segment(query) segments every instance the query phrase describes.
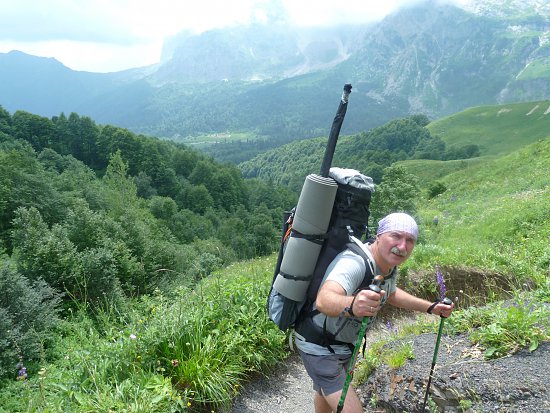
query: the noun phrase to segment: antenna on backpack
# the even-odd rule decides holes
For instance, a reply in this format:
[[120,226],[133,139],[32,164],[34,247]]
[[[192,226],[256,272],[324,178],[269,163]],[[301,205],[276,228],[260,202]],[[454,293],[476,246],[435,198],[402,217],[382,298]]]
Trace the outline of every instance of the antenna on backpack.
[[332,125],[320,172],[320,176],[324,177],[328,177],[336,145],[340,131],[347,109],[347,105],[352,88],[352,84],[345,84],[340,103]]
[[[329,173],[338,137],[347,109],[348,98],[352,88],[351,84],[346,84],[332,125],[325,153],[320,175],[311,174],[306,177],[295,211],[292,217],[292,229],[287,242],[282,242],[274,276],[268,300],[268,312],[272,320],[283,330],[293,325],[307,295],[308,288],[311,283],[319,254],[326,238],[338,186],[337,181],[329,177]],[[284,254],[280,252],[284,247]]]

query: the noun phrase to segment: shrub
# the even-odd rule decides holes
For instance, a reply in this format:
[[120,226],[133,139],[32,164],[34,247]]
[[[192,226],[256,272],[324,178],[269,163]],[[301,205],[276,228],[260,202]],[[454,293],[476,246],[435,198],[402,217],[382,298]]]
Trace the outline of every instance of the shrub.
[[53,339],[53,329],[59,321],[58,314],[58,305],[60,301],[60,296],[42,280],[31,281],[6,264],[0,267],[0,313],[0,377],[14,377],[16,373],[16,364],[21,356],[27,361],[36,360],[40,357],[43,350],[43,346]]
[[428,192],[428,199],[431,199],[443,193],[447,190],[447,188],[442,182],[438,181],[437,181],[429,185]]

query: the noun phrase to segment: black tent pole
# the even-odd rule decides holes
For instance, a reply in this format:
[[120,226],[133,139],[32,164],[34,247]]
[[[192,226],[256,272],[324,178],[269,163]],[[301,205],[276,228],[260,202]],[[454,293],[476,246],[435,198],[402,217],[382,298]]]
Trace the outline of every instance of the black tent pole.
[[336,145],[340,131],[347,109],[347,105],[350,93],[352,88],[351,84],[345,84],[341,100],[332,125],[320,172],[320,176],[324,177],[328,177]]

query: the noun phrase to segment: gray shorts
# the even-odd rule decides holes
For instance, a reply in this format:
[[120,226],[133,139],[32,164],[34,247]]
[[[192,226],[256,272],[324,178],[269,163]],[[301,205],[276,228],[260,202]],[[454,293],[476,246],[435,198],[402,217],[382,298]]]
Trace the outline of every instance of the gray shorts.
[[299,351],[306,370],[313,382],[313,387],[316,392],[323,395],[329,395],[342,390],[346,378],[348,366],[352,355],[312,355]]

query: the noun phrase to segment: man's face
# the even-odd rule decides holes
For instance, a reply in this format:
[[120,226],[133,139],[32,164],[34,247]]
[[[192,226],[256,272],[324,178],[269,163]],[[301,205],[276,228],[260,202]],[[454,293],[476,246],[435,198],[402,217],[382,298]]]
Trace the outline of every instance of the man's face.
[[416,242],[413,236],[407,232],[399,231],[391,231],[378,235],[378,250],[379,258],[384,261],[382,267],[389,266],[390,268],[401,264],[409,257],[413,250]]

